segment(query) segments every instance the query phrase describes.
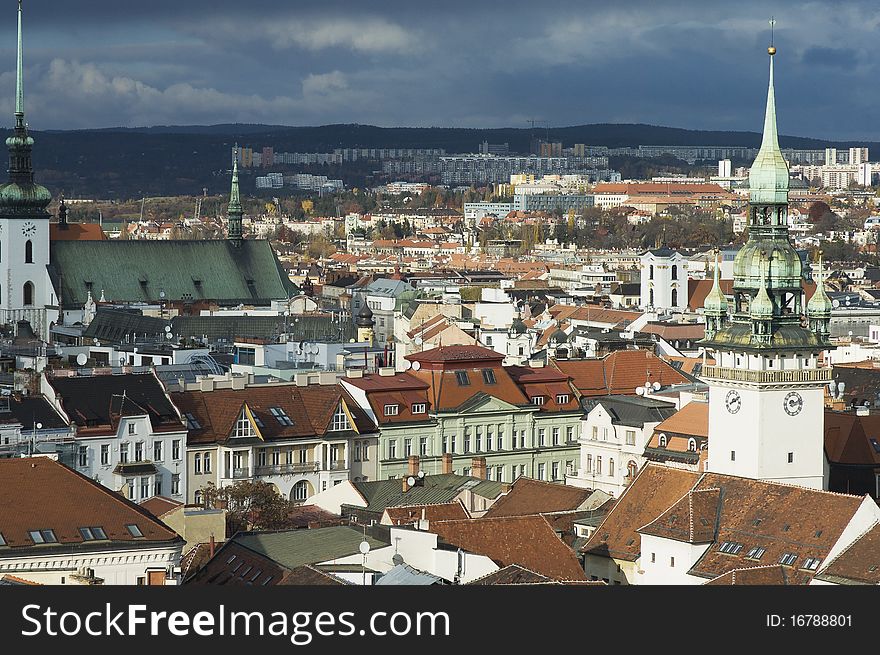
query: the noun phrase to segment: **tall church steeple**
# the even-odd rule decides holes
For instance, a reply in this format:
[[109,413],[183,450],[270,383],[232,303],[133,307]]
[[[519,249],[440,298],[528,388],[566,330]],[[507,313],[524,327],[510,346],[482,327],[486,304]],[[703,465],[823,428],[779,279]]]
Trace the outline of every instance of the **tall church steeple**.
[[236,144],[233,162],[233,168],[231,185],[230,198],[227,210],[228,220],[228,239],[237,247],[240,245],[243,237],[242,232],[242,215],[243,213],[240,199],[238,173],[238,148]]
[[28,133],[28,127],[25,120],[23,84],[22,20],[22,4],[19,0],[17,23],[17,47],[15,121],[13,134],[7,138],[6,143],[9,153],[9,183],[0,190],[0,210],[14,210],[18,212],[30,212],[44,209],[52,198],[47,190],[34,182],[31,153],[34,140]]

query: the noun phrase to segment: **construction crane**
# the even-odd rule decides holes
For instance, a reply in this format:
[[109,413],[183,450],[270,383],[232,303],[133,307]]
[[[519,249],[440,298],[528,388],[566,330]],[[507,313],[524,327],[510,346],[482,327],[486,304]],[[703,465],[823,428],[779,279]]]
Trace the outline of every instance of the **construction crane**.
[[542,125],[546,128],[545,136],[545,140],[549,143],[549,123],[545,120],[532,119],[525,121],[530,124],[533,134],[536,125]]

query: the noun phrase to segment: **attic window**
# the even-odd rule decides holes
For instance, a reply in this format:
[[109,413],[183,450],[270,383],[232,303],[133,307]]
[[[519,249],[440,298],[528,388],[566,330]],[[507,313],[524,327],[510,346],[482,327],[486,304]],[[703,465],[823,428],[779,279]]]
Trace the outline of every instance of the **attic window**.
[[347,430],[352,429],[346,413],[341,402],[333,416],[331,428],[332,431]]
[[814,535],[816,538],[821,537],[823,531],[821,530],[817,530],[814,534]]
[[107,539],[106,534],[102,527],[93,526],[95,527],[80,527],[78,529],[84,541],[99,540],[103,540]]
[[752,559],[758,560],[762,557],[765,552],[764,548],[755,546],[747,552],[746,557]]
[[808,558],[804,563],[802,567],[804,569],[811,570],[815,570],[819,567],[820,559],[814,558]]
[[385,404],[384,407],[384,416],[397,416],[399,412],[399,404]]
[[563,405],[568,403],[570,398],[569,394],[557,394],[556,397],[556,403],[559,405]]
[[135,524],[127,524],[126,528],[131,536],[137,538],[141,538],[144,536],[142,532],[139,527]]
[[634,539],[629,539],[626,545],[628,546],[632,546],[634,543]]
[[704,517],[702,517],[701,516],[700,521],[703,526],[708,526],[710,525],[710,521]]
[[50,543],[57,543],[57,539],[52,529],[43,529],[41,530],[34,530],[29,532],[30,537],[35,544]]
[[545,402],[545,397],[541,395],[537,396],[532,397],[532,403],[539,406],[543,405]]
[[253,413],[252,416],[255,424],[260,428],[264,428],[265,426],[260,418],[257,414]]
[[269,409],[270,413],[274,416],[279,423],[284,426],[293,426],[293,421],[289,417],[284,410],[279,407],[270,407]]
[[797,560],[797,555],[793,553],[784,553],[779,561],[780,564],[788,566],[792,566]]
[[783,527],[783,531],[786,532],[787,532],[790,530],[790,526],[789,524],[785,524]]
[[482,369],[482,374],[484,382],[488,385],[492,385],[496,384],[496,380],[494,372],[492,369]]
[[192,413],[183,413],[187,423],[187,428],[197,430],[202,427],[198,421]]
[[460,387],[461,386],[469,386],[470,384],[469,377],[467,371],[459,370],[455,372],[456,379]]
[[760,525],[762,521],[762,519],[760,518],[758,518],[754,520],[752,525],[756,527]]
[[719,552],[735,555],[739,554],[743,547],[743,544],[736,542],[723,542],[719,548]]
[[411,410],[413,414],[422,414],[426,413],[426,403],[416,403],[412,405]]
[[233,554],[228,559],[226,563],[227,564],[231,563],[232,561],[236,559],[237,555]]

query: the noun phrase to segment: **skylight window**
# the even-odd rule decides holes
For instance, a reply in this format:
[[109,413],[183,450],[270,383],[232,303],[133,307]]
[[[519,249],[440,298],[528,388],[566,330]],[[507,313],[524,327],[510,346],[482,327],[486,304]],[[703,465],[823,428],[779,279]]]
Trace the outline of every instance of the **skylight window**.
[[126,528],[132,537],[139,538],[144,536],[142,532],[139,527],[135,524],[127,524]]
[[723,542],[719,548],[719,552],[735,555],[739,553],[743,548],[743,544],[736,542]]
[[106,534],[102,527],[94,526],[90,527],[80,527],[79,531],[84,541],[99,540],[107,539]]
[[460,387],[461,386],[469,386],[470,382],[469,377],[467,371],[459,370],[455,372],[456,379]]
[[270,413],[274,416],[279,423],[284,426],[292,426],[293,422],[285,412],[279,407],[270,407],[269,409]]
[[816,570],[820,563],[820,559],[816,558],[808,558],[804,563],[802,568],[809,570]]
[[192,413],[185,413],[184,416],[186,420],[188,429],[192,429],[197,430],[202,427],[198,421]]
[[784,553],[778,562],[783,565],[791,566],[795,563],[797,559],[797,555],[793,553]]
[[496,384],[496,380],[494,372],[492,369],[482,369],[482,373],[483,379],[486,384],[492,385]]
[[5,539],[2,534],[1,532],[0,535],[0,546],[4,546],[7,545]]
[[29,532],[30,537],[35,544],[50,543],[57,543],[57,539],[52,529],[42,529],[40,530],[34,530]]
[[260,418],[256,413],[252,413],[253,419],[255,424],[260,428],[264,428],[265,426],[261,419]]
[[747,558],[758,560],[761,558],[766,551],[765,548],[759,547],[754,547],[748,551],[746,555]]

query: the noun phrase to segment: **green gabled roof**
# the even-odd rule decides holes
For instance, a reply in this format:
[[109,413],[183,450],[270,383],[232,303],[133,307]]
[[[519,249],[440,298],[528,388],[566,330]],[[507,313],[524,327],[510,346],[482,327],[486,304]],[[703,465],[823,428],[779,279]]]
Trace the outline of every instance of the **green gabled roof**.
[[293,341],[348,341],[356,336],[355,326],[349,322],[334,323],[331,316],[312,315],[292,316],[215,316],[177,316],[172,319],[173,332],[176,336],[198,338],[206,336],[209,341],[224,339],[230,341],[239,338],[273,339],[286,332],[291,335]]
[[103,290],[106,301],[159,302],[162,290],[167,301],[192,300],[208,300],[230,305],[242,303],[268,304],[272,299],[284,299],[296,293],[296,288],[284,272],[267,240],[245,240],[236,248],[228,240],[149,241],[145,240],[99,241],[53,241],[50,250],[50,268],[56,287],[60,285],[62,303],[66,308],[81,307],[85,302],[90,288],[94,297],[100,297]]
[[426,475],[423,485],[417,485],[404,492],[402,488],[402,481],[397,479],[361,482],[351,482],[368,503],[366,510],[380,512],[388,507],[410,505],[441,504],[451,502],[465,489],[470,489],[474,494],[488,498],[496,498],[502,491],[503,486],[500,482],[453,474]]
[[366,539],[372,548],[379,548],[390,544],[378,540],[369,535],[365,538],[361,531],[347,526],[333,526],[323,528],[290,530],[278,532],[241,533],[233,537],[233,541],[276,562],[281,565],[291,569],[304,565],[318,563],[359,553],[359,544]]

